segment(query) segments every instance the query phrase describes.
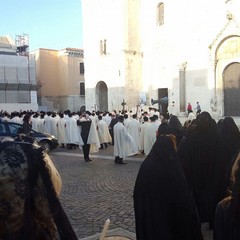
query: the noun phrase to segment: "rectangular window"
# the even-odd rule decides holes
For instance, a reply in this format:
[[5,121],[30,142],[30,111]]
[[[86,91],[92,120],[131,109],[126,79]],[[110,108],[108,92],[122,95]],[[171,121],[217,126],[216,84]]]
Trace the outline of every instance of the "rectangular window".
[[81,96],[85,96],[85,84],[86,83],[82,82],[80,84],[80,94]]
[[84,74],[84,63],[82,62],[81,61],[79,65],[80,67],[80,74]]
[[101,39],[100,42],[100,55],[103,55],[103,43]]
[[163,4],[162,2],[158,4],[157,9],[157,25],[160,26],[164,24],[164,2]]

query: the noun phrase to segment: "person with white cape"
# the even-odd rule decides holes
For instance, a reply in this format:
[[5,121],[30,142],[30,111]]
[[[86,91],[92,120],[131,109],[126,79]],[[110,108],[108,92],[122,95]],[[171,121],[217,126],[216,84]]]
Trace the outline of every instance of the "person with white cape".
[[97,132],[95,123],[86,115],[84,113],[77,122],[77,124],[79,127],[79,132],[80,144],[79,144],[82,148],[85,162],[88,162],[92,161],[89,157],[89,153],[96,152],[99,150],[100,146],[99,140]]
[[138,147],[132,136],[128,133],[126,128],[123,124],[124,118],[121,114],[118,118],[118,120],[117,124],[115,124],[113,129],[114,135],[114,152],[115,160],[114,162],[118,164],[125,164],[125,162],[123,162],[123,158],[127,156],[136,155],[138,152]]

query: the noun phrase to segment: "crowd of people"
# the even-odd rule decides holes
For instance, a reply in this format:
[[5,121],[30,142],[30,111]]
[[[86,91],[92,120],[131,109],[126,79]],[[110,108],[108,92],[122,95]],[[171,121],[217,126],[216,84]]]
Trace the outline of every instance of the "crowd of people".
[[144,154],[146,157],[141,166],[135,183],[133,195],[136,227],[136,235],[138,240],[170,239],[175,240],[197,240],[203,239],[201,231],[201,223],[209,223],[209,229],[213,230],[214,240],[236,240],[240,238],[240,132],[232,117],[226,117],[216,122],[208,112],[197,111],[197,114],[192,114],[192,109],[188,106],[188,118],[183,125],[175,114],[161,115],[156,109],[150,108],[146,111],[135,113],[124,111],[101,112],[89,111],[75,113],[68,110],[62,113],[48,112],[15,112],[11,114],[1,111],[1,121],[11,121],[24,124],[24,132],[27,136],[31,129],[49,133],[57,137],[60,147],[72,149],[78,146],[82,149],[85,161],[90,163],[89,152],[103,151],[110,143],[113,147],[114,163],[119,164],[126,164],[123,160],[127,156],[139,154]]
[[203,239],[201,231],[201,223],[209,223],[209,229],[213,231],[213,240],[236,240],[240,238],[240,133],[238,128],[232,117],[226,117],[216,122],[208,112],[202,112],[197,114],[193,120],[188,120],[182,125],[176,116],[172,115],[169,119],[162,119],[157,131],[156,141],[141,166],[136,181],[134,189],[134,204],[137,240],[156,239],[172,239],[177,240],[182,239]]

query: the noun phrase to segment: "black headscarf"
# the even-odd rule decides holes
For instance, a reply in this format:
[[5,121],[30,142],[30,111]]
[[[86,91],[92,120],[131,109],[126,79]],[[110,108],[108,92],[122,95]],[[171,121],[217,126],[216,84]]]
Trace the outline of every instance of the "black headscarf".
[[214,236],[213,240],[239,240],[240,238],[240,182],[240,154],[239,154],[234,162],[231,175],[232,184],[230,188],[229,195],[228,197],[224,199],[218,204],[215,215],[215,223],[213,235]]
[[225,117],[222,123],[221,127],[219,131],[221,137],[223,141],[223,143],[226,149],[229,156],[229,162],[232,161],[238,152],[240,148],[240,132],[237,126],[232,117]]
[[134,206],[135,214],[137,239],[140,240],[146,239],[157,240],[161,239],[182,240],[202,239],[198,218],[185,177],[173,143],[169,136],[159,136],[151,151],[142,164],[137,177],[134,190]]
[[[19,197],[19,190],[23,191],[22,199],[25,199],[23,218],[23,225],[19,232],[12,232],[0,239],[9,240],[24,240],[43,239],[52,240],[48,232],[48,230],[39,232],[40,227],[37,227],[34,215],[35,204],[34,197],[34,191],[38,178],[40,177],[43,183],[45,196],[49,205],[49,210],[52,220],[56,226],[58,234],[61,240],[78,240],[62,207],[53,185],[49,171],[44,160],[45,151],[33,142],[32,138],[21,136],[14,140],[14,142],[8,141],[0,143],[0,152],[1,162],[5,164],[2,166],[1,171],[2,183],[4,183],[4,179],[6,176],[13,181],[17,181],[21,180],[22,188],[16,188],[15,192]],[[6,205],[0,205],[1,210]],[[5,171],[3,166],[9,170]],[[3,157],[8,155],[8,158]],[[24,174],[24,169],[26,169]],[[3,203],[3,199],[1,203]]]
[[173,115],[172,115],[169,120],[169,127],[172,129],[173,133],[176,137],[177,141],[177,145],[179,145],[180,142],[184,135],[185,136],[186,134],[185,129],[183,127],[180,121],[177,116]]

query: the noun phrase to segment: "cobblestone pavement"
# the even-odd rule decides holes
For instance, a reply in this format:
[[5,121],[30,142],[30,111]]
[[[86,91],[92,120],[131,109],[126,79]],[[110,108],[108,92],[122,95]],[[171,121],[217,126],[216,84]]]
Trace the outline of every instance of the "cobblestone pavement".
[[[95,154],[90,156],[93,162],[84,162],[82,153],[79,149],[71,150],[59,148],[55,150],[51,151],[50,155],[56,166],[62,178],[63,186],[60,200],[77,235],[78,239],[99,239],[99,235],[102,231],[105,222],[109,217],[110,221],[108,235],[120,235],[135,239],[135,228],[133,204],[133,200],[132,195],[136,177],[141,163],[144,158],[143,154],[132,157],[126,158],[127,165],[117,165],[113,163],[112,145],[106,149],[102,150]],[[205,240],[212,240],[212,232],[207,230],[205,225],[202,227]]]

